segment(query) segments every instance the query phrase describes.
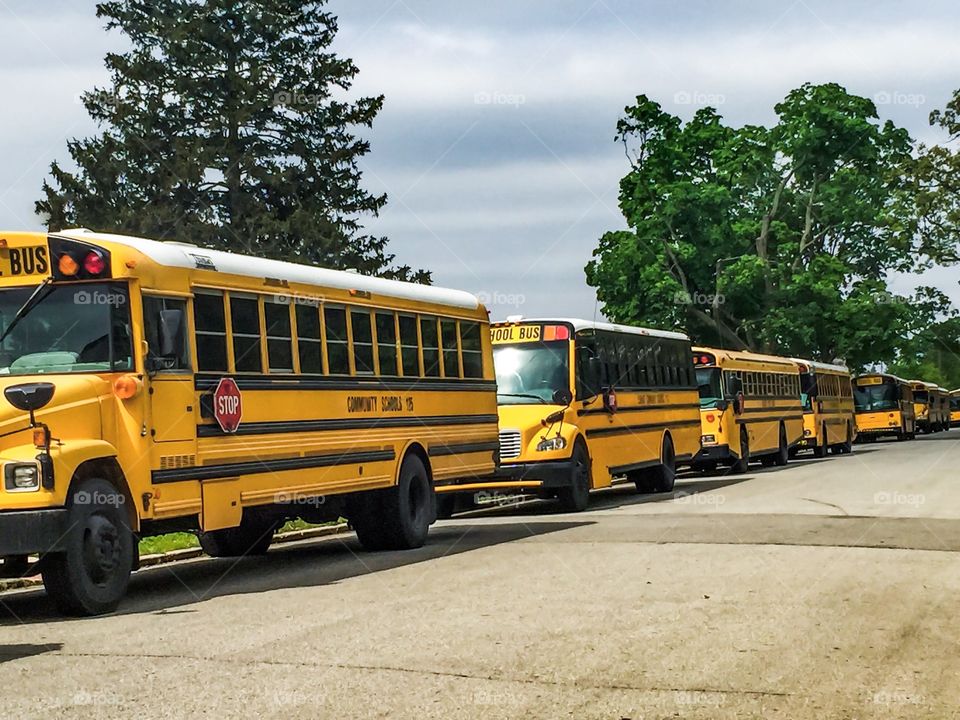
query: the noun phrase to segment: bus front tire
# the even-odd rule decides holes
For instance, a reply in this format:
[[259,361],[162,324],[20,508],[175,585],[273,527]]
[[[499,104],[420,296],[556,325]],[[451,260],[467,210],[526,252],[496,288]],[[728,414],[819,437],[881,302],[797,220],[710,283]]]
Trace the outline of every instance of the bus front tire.
[[41,571],[44,585],[48,594],[62,613],[70,615],[97,615],[112,612],[117,608],[128,587],[134,555],[134,533],[130,527],[125,506],[125,496],[106,480],[92,478],[80,482],[72,493],[68,513],[68,531],[64,539],[64,551],[44,555]]
[[397,486],[368,493],[357,503],[358,507],[350,519],[362,546],[368,551],[416,549],[423,546],[435,513],[435,501],[434,492],[424,463],[416,454],[408,454],[401,465]]
[[197,535],[202,549],[208,555],[215,558],[228,557],[237,557],[266,554],[272,542],[277,522],[271,518],[244,513],[240,526],[201,532]]
[[575,446],[572,458],[572,471],[571,484],[567,487],[560,488],[557,493],[557,498],[562,509],[567,512],[580,512],[586,509],[589,503],[590,483],[590,463],[589,454],[582,441],[578,441]]

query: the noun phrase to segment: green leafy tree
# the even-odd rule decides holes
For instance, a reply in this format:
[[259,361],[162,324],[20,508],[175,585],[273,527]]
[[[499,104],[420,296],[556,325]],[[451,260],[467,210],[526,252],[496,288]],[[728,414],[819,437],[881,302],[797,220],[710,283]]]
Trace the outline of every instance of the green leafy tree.
[[905,130],[879,121],[873,101],[850,94],[837,84],[803,85],[775,106],[778,122],[772,126],[728,127],[714,108],[702,108],[686,124],[642,95],[618,123],[616,139],[623,144],[631,166],[620,186],[620,206],[629,229],[605,233],[586,268],[587,281],[596,289],[606,315],[615,321],[685,328],[698,342],[831,360],[841,358],[857,368],[877,360],[893,360],[908,325],[931,321],[950,306],[944,296],[923,288],[912,300],[891,295],[885,282],[888,272],[918,269],[927,247],[918,233],[909,180],[903,170],[913,162],[911,139]]
[[919,329],[904,346],[899,356],[888,368],[892,372],[908,379],[921,379],[938,384],[952,390],[960,387],[960,318],[954,317]]
[[74,171],[55,162],[36,207],[51,229],[77,226],[194,242],[204,246],[317,265],[429,282],[429,273],[392,265],[386,238],[364,234],[360,218],[379,213],[387,198],[362,189],[359,161],[369,150],[369,143],[354,133],[370,126],[383,104],[383,96],[345,99],[358,70],[352,62],[329,51],[337,30],[336,18],[325,10],[326,0],[114,0],[97,4],[97,15],[130,40],[130,50],[105,57],[113,84],[84,94],[84,106],[103,131],[95,137],[68,141]]

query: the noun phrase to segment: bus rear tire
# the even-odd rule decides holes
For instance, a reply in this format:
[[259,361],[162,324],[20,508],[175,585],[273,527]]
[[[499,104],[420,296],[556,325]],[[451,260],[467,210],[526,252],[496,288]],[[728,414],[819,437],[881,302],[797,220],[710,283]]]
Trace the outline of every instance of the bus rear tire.
[[827,455],[828,443],[827,429],[825,424],[821,426],[821,435],[822,441],[814,445],[813,454],[815,458],[823,458]]
[[62,613],[70,615],[98,615],[115,611],[128,588],[134,556],[134,537],[124,505],[125,496],[106,480],[94,478],[80,482],[71,494],[68,515],[68,531],[64,539],[64,551],[45,555],[41,564],[43,582],[48,594]]
[[843,454],[848,454],[852,453],[854,441],[853,440],[853,433],[851,425],[847,422],[846,435],[846,439],[840,446],[840,452]]
[[774,464],[781,467],[787,465],[789,460],[789,448],[786,436],[786,431],[784,425],[781,423],[779,430],[779,443],[778,450],[774,458]]
[[745,426],[741,426],[740,435],[740,440],[739,457],[732,463],[730,471],[733,474],[741,474],[748,471],[750,459],[749,436]]
[[560,488],[557,493],[557,498],[562,509],[566,512],[580,512],[586,509],[589,503],[590,483],[590,463],[589,454],[582,441],[578,441],[575,446],[572,458],[572,473],[571,484],[567,487]]
[[236,527],[198,532],[201,549],[208,555],[215,558],[253,556],[266,554],[272,542],[277,522],[273,519],[244,512],[240,525]]
[[434,492],[424,462],[416,455],[411,453],[406,456],[401,466],[397,485],[389,488],[368,493],[358,504],[358,511],[352,514],[350,520],[364,549],[368,551],[416,549],[423,546],[435,513],[435,501]]

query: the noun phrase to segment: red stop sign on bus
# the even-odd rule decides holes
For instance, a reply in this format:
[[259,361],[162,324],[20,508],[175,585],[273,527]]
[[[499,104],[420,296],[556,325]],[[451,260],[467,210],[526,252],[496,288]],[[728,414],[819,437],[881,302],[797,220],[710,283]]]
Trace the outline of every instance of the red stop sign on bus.
[[223,377],[219,382],[213,394],[213,406],[214,416],[222,430],[227,433],[233,433],[238,429],[242,414],[242,400],[239,388],[234,380],[229,377]]

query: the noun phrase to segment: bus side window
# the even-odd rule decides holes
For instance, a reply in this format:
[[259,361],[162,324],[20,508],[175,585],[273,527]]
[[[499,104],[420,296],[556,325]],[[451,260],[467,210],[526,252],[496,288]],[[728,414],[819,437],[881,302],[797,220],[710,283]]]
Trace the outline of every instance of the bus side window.
[[[145,335],[148,345],[148,369],[162,371],[190,370],[189,346],[186,340],[187,330],[186,300],[179,298],[170,298],[144,295],[143,300],[143,307]],[[180,311],[179,340],[179,354],[175,356],[161,356],[162,340],[161,326],[164,321],[161,314],[165,311]],[[222,301],[220,306],[222,312]]]
[[219,293],[203,293],[197,292],[193,300],[194,318],[198,364],[198,369],[202,371],[211,371],[228,372],[227,354],[227,339],[223,296]]
[[400,315],[398,319],[399,325],[401,364],[402,373],[404,377],[416,377],[420,375],[419,360],[419,351],[417,325],[416,317],[407,315]]
[[420,318],[420,327],[422,346],[424,375],[428,377],[440,377],[440,371],[438,321],[436,317],[425,316]]
[[266,327],[268,366],[270,372],[293,372],[292,333],[289,303],[282,303],[271,297],[265,297],[264,302],[264,311]]
[[463,369],[465,378],[483,378],[483,361],[480,328],[479,323],[462,321],[459,325]]
[[323,373],[322,360],[322,345],[320,331],[319,310],[316,306],[304,304],[295,305],[296,327],[300,372],[310,374],[319,374]]
[[262,372],[262,366],[260,350],[261,346],[259,302],[257,298],[253,297],[230,294],[231,325],[234,354],[235,372]]
[[396,321],[394,313],[377,312],[375,316],[377,348],[380,374],[386,376],[395,376],[399,374],[397,362],[398,361]]
[[367,375],[374,373],[373,348],[373,342],[371,324],[371,313],[363,308],[352,307],[350,311],[352,338],[352,344],[355,373]]
[[325,343],[329,370],[329,374],[350,375],[346,310],[341,307],[327,307],[323,309],[324,319]]
[[461,377],[458,352],[458,343],[456,321],[452,320],[441,320],[441,335],[444,377],[451,378],[457,378]]

